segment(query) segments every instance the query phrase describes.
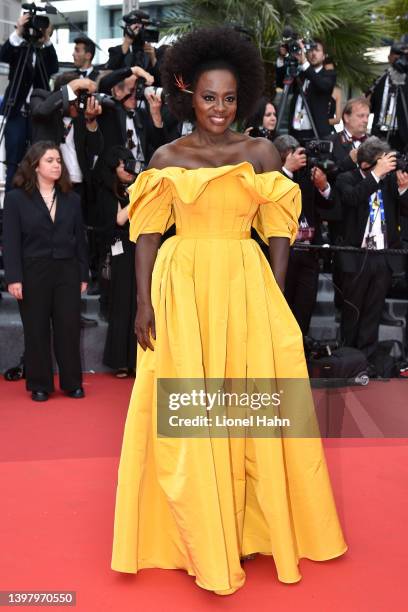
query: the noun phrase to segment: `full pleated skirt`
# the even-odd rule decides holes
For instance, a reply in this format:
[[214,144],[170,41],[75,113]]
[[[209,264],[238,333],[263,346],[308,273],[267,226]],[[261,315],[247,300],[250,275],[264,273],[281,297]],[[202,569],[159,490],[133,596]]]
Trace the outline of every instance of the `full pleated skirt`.
[[[155,351],[138,352],[137,374],[126,423],[118,476],[112,566],[117,571],[134,573],[143,568],[181,568],[194,576],[198,585],[206,589],[220,591],[239,588],[246,580],[239,558],[255,552],[273,556],[278,580],[288,583],[300,581],[298,562],[302,556],[320,562],[341,555],[347,549],[338,519],[320,438],[168,438],[156,436],[156,382],[158,378],[307,378],[301,334],[259,246],[252,240],[187,239],[176,236],[166,241],[159,251],[152,278],[152,297],[156,320]],[[304,395],[305,406],[310,404],[310,391]]]

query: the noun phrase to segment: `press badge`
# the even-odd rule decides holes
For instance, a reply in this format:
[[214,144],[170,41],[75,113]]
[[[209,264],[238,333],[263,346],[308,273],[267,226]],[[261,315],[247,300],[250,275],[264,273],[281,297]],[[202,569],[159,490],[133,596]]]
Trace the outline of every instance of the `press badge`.
[[118,238],[111,246],[111,248],[112,256],[116,256],[124,253],[122,241],[119,239]]

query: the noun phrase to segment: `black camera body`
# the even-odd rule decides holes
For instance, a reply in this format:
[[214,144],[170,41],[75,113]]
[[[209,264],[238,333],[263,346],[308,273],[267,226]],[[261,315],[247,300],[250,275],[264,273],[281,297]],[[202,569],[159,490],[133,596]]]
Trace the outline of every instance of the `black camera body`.
[[286,70],[286,74],[292,76],[297,76],[299,69],[299,63],[297,57],[296,57],[302,50],[298,40],[302,40],[305,52],[308,52],[316,47],[317,43],[313,40],[309,38],[302,38],[290,25],[284,28],[282,35],[282,39],[278,46],[285,47],[287,54],[284,59],[284,65]]
[[408,49],[403,51],[402,51],[400,56],[396,59],[392,65],[394,69],[398,72],[402,74],[408,74]]
[[325,172],[334,172],[337,168],[336,163],[332,160],[331,156],[333,148],[333,142],[329,140],[309,140],[305,146],[305,152],[308,159],[308,167],[317,167]]
[[87,100],[92,97],[96,99],[96,101],[100,103],[103,109],[111,109],[115,108],[116,104],[114,98],[106,94],[102,93],[90,93],[86,90],[79,90],[77,96],[77,106],[79,114],[84,114],[86,110],[87,104]]
[[136,168],[136,160],[131,158],[128,158],[124,160],[123,165],[124,170],[135,177],[137,175]]
[[45,30],[49,27],[50,23],[49,18],[45,15],[36,15],[40,11],[51,14],[57,14],[57,10],[53,6],[37,7],[34,2],[30,4],[26,3],[22,4],[22,8],[26,10],[25,15],[29,14],[30,18],[24,27],[23,37],[28,43],[36,45],[45,35]]
[[262,126],[258,126],[253,128],[250,133],[250,136],[255,137],[262,137],[272,141],[273,140],[275,136],[274,132]]
[[397,162],[396,169],[398,171],[408,172],[408,153],[403,153],[397,152],[396,154],[396,158]]
[[[125,34],[133,40],[133,44],[137,44],[138,46],[143,47],[145,43],[157,43],[159,40],[159,22],[151,20],[149,14],[140,10],[133,10],[122,17],[123,23],[122,28]],[[136,32],[132,30],[130,26],[135,24],[140,24],[141,28]]]

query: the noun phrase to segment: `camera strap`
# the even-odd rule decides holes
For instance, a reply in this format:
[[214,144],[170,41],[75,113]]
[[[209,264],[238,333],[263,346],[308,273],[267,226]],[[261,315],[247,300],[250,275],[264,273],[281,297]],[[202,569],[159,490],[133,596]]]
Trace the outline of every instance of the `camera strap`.
[[377,248],[369,245],[374,244],[373,239],[375,236],[372,235],[373,229],[379,213],[380,213],[381,225],[381,232],[384,238],[384,245],[383,249],[387,247],[386,240],[386,229],[385,214],[383,196],[382,191],[380,188],[377,192],[371,194],[369,202],[369,217],[367,239],[367,246],[370,248]]

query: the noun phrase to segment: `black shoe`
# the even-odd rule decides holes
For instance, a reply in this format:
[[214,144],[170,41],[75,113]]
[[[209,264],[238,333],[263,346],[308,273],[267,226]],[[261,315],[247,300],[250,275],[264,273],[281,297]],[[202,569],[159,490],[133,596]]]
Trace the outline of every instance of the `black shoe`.
[[42,402],[47,401],[49,398],[49,393],[44,391],[32,391],[31,396],[31,397],[33,401]]
[[82,387],[80,387],[72,391],[66,391],[65,393],[68,397],[76,399],[84,398],[86,396]]
[[16,381],[20,380],[25,377],[25,370],[23,365],[20,365],[10,368],[4,373],[4,377],[6,381]]
[[98,323],[95,319],[91,319],[81,315],[80,320],[81,329],[82,328],[87,328],[94,327],[98,325]]
[[396,326],[400,327],[403,326],[403,321],[402,319],[398,319],[389,314],[388,311],[384,310],[383,311],[381,315],[380,324],[385,325],[392,326]]

